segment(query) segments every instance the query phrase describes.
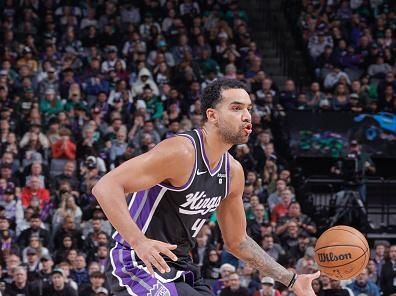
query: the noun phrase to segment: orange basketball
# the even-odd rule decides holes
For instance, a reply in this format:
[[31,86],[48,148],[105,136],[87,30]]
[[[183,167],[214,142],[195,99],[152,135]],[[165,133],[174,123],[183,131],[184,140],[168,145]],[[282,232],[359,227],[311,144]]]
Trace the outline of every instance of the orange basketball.
[[366,238],[357,230],[351,227],[342,225],[333,227],[325,231],[318,239],[315,248],[315,260],[321,271],[333,279],[339,280],[352,278],[359,274],[368,264],[370,254],[369,251],[369,247]]

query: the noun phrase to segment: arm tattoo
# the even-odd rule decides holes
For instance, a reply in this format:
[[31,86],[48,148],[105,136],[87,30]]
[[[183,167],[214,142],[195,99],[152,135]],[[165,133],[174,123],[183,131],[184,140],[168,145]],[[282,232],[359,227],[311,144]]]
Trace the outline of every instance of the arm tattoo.
[[247,236],[245,240],[240,243],[234,255],[246,262],[251,266],[255,268],[267,276],[269,276],[282,283],[287,287],[293,277],[293,273],[287,270],[282,266],[278,263],[261,248],[254,240]]

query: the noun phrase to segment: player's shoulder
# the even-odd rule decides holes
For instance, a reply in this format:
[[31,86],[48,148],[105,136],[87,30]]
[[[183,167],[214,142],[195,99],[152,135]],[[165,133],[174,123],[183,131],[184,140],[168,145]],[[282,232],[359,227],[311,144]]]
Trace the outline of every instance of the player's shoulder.
[[191,159],[195,158],[195,146],[189,138],[182,136],[175,136],[170,138],[169,138],[162,141],[155,147],[156,153],[170,154],[174,158],[181,160],[185,160],[187,161]]

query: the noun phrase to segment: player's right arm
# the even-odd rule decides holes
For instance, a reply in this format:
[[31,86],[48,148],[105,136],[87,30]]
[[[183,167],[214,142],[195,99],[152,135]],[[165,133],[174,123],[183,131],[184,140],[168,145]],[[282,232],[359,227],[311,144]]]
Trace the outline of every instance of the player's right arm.
[[231,158],[231,178],[230,193],[221,203],[217,211],[219,224],[222,235],[229,252],[258,270],[263,274],[271,277],[287,286],[292,286],[296,295],[301,296],[315,296],[313,289],[312,291],[311,283],[313,279],[318,277],[320,273],[305,275],[300,275],[297,277],[278,263],[269,255],[252,239],[246,234],[246,219],[242,199],[244,184],[245,179],[242,166],[235,160]]
[[127,242],[132,246],[139,257],[145,264],[150,273],[154,273],[152,266],[153,265],[162,273],[169,270],[169,267],[160,255],[160,252],[173,260],[177,260],[177,258],[172,252],[177,246],[149,239],[144,235],[133,220],[129,213],[126,200],[126,194],[139,191],[150,188],[159,183],[165,181],[176,187],[184,185],[188,180],[194,165],[195,157],[194,148],[190,140],[184,137],[173,137],[160,143],[148,152],[125,162],[102,177],[94,187],[92,191],[110,222],[123,238]]

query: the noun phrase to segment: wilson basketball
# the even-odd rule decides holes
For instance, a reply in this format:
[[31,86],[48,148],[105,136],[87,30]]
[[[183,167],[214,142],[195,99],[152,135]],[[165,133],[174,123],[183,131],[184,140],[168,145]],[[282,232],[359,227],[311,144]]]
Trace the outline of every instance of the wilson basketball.
[[369,251],[369,247],[366,238],[357,230],[348,226],[335,226],[325,231],[318,239],[315,248],[315,260],[321,271],[330,277],[330,278],[339,280],[352,278],[359,274],[368,264],[370,254]]

